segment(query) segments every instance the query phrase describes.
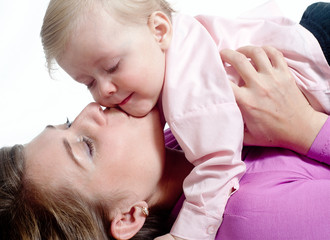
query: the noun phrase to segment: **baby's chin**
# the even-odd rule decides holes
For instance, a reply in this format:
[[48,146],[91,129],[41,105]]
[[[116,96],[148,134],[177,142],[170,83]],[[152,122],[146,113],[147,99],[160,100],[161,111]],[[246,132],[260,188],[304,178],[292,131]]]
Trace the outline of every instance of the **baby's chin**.
[[159,111],[155,109],[157,108],[156,107],[152,107],[136,108],[125,108],[125,106],[121,107],[121,109],[131,116],[139,118],[147,116],[147,115],[153,111]]

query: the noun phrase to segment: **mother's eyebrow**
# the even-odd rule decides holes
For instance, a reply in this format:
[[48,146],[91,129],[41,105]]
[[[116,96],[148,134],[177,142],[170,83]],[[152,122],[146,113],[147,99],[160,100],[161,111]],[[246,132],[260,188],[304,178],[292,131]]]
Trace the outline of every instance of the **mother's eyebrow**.
[[66,151],[70,157],[75,163],[76,165],[85,170],[84,166],[80,163],[80,162],[75,156],[72,151],[71,145],[70,144],[67,139],[63,139],[62,141],[64,146],[66,150]]
[[47,125],[46,128],[55,128],[55,126],[51,125]]

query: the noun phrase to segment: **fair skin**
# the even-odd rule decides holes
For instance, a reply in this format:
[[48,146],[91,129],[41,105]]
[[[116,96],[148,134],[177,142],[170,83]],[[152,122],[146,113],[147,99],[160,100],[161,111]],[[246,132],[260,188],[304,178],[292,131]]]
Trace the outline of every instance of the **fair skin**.
[[[158,159],[157,165],[146,164],[147,158],[137,158],[136,153],[133,148],[127,148],[135,142],[136,150],[143,146],[146,148],[147,144],[139,145],[136,137],[143,139],[146,138],[146,131],[153,131],[153,127],[154,123],[146,118],[141,122],[116,109],[104,110],[100,109],[98,104],[92,103],[86,107],[76,119],[70,128],[66,128],[62,125],[53,127],[47,127],[40,135],[27,145],[27,156],[28,172],[38,172],[38,176],[55,187],[65,183],[59,180],[67,181],[68,179],[64,176],[70,175],[77,178],[71,182],[74,186],[77,180],[82,187],[81,191],[97,191],[100,183],[106,177],[110,178],[102,185],[106,188],[112,185],[120,187],[125,184],[125,180],[130,181],[136,178],[141,179],[142,175],[148,175],[134,170],[145,164],[144,171],[148,173],[151,172],[155,175],[150,175],[140,183],[148,189],[155,188],[157,185],[150,185],[150,178],[154,180],[153,182],[159,182],[164,163],[164,159],[160,157],[163,150],[153,143],[154,139],[153,136],[149,136],[150,145],[149,146],[152,150],[148,152],[148,156]],[[138,185],[132,186],[131,190],[146,199],[150,197],[147,192]],[[43,162],[44,164],[40,167],[39,162],[42,160],[37,157],[29,157],[37,151],[40,156],[52,156]],[[114,179],[119,179],[119,171],[121,176],[123,175],[127,176],[123,180],[114,182]],[[155,138],[160,139],[161,133],[155,132]],[[106,153],[111,153],[111,159],[104,158]],[[136,128],[137,122],[141,123],[140,128]],[[62,164],[69,165],[63,170]],[[60,178],[53,178],[56,174]],[[124,158],[125,160],[125,165],[122,164]],[[103,185],[109,183],[109,185]]]
[[82,111],[69,128],[65,125],[49,126],[38,136],[26,145],[26,171],[27,177],[33,180],[38,185],[48,188],[56,189],[62,186],[71,186],[88,199],[95,201],[124,193],[124,201],[114,207],[109,214],[111,223],[110,233],[118,239],[127,239],[134,235],[142,226],[146,216],[142,213],[141,208],[151,206],[155,204],[163,204],[171,208],[182,191],[181,186],[184,177],[190,170],[188,163],[182,156],[178,162],[181,170],[183,170],[181,175],[165,166],[165,152],[162,127],[160,123],[159,115],[156,109],[143,118],[135,118],[116,108],[102,110],[98,104],[92,102]]
[[94,8],[87,11],[86,16],[74,31],[69,40],[64,51],[57,60],[58,64],[76,81],[86,85],[90,91],[95,101],[106,107],[119,107],[123,110],[131,115],[138,117],[145,116],[156,105],[163,85],[165,70],[165,52],[169,46],[171,38],[172,30],[170,21],[166,15],[159,11],[153,13],[148,20],[148,24],[122,22],[117,20],[102,7],[95,4]]

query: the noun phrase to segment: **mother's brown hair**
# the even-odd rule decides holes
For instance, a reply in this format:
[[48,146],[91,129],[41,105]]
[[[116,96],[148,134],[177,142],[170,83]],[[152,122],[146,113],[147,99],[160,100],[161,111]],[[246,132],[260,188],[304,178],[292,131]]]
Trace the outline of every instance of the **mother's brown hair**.
[[[5,147],[0,150],[0,239],[14,239],[29,240],[46,239],[91,240],[112,239],[107,232],[110,223],[105,219],[109,219],[105,214],[106,207],[100,203],[93,203],[89,202],[76,192],[69,188],[63,188],[55,191],[37,186],[25,176],[24,145],[16,145],[12,147]],[[150,214],[141,230],[133,239],[152,239],[169,231],[169,226],[167,223],[168,211],[154,209],[150,209]]]
[[63,189],[53,192],[48,189],[38,189],[24,174],[25,165],[24,162],[24,147],[20,144],[13,147],[4,147],[0,151],[0,239],[85,239],[107,239],[107,235],[104,231],[105,227],[104,215],[102,211],[103,207],[91,203],[87,203],[79,194],[73,192],[68,189]]

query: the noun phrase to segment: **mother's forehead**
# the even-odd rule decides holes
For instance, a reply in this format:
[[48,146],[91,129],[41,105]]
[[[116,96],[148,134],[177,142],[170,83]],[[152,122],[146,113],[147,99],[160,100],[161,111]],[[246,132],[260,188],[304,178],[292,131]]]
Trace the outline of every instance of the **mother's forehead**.
[[65,175],[66,169],[64,166],[66,160],[65,157],[65,149],[62,141],[61,140],[61,135],[57,132],[55,127],[48,127],[43,131],[30,142],[25,145],[25,161],[26,175],[31,179],[38,181],[43,181],[43,183],[52,184],[57,184],[56,179],[52,178],[57,174],[60,178],[59,172]]

